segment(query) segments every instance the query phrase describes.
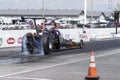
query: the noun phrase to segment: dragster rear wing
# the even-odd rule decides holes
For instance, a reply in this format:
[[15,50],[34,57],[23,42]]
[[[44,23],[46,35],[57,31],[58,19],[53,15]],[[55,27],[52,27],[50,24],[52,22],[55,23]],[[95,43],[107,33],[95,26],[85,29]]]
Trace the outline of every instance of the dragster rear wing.
[[22,21],[25,21],[25,19],[32,19],[34,22],[35,27],[36,31],[36,33],[39,33],[39,31],[37,27],[36,20],[39,19],[43,19],[44,20],[46,18],[38,17],[25,17],[21,16]]

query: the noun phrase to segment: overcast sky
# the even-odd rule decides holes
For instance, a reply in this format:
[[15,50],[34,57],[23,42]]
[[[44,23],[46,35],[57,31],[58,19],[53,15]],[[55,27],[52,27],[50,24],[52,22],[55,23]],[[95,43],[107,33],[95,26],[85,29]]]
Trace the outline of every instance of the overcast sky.
[[[0,9],[41,9],[42,1],[43,0],[0,0]],[[84,8],[84,0],[44,0],[44,8],[47,9],[76,9],[83,10]],[[93,10],[96,11],[105,11],[109,9],[109,10],[113,8],[113,9],[116,8],[116,4],[119,3],[120,3],[120,0],[93,0]],[[91,0],[86,0],[88,1],[87,4],[87,8],[90,12],[91,8]],[[111,1],[113,2],[110,2]]]

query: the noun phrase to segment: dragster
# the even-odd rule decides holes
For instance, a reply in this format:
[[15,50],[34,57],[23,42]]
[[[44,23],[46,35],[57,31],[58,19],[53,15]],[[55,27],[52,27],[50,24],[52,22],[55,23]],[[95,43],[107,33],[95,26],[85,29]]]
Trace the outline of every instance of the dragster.
[[[59,30],[54,27],[48,30],[47,28],[46,28],[42,30],[38,29],[35,21],[37,19],[42,19],[40,18],[29,18],[34,20],[35,30],[36,28],[36,33],[35,32],[34,34],[38,34],[37,35],[38,39],[39,38],[37,47],[36,47],[35,42],[35,37],[34,37],[33,33],[31,33],[29,32],[25,35],[24,36],[22,42],[22,52],[26,52],[26,51],[30,54],[38,54],[36,53],[35,52],[36,49],[38,50],[37,52],[41,54],[41,53],[47,55],[51,53],[52,53],[52,51],[61,49],[62,47],[69,48],[80,48],[80,49],[84,47],[85,44],[83,39],[80,39],[79,42],[75,42],[71,39],[65,39]],[[38,47],[40,48],[37,48]]]

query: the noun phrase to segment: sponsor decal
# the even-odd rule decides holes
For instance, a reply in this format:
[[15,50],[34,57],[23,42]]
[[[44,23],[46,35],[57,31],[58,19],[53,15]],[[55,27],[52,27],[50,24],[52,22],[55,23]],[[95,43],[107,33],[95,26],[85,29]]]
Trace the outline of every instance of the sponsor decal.
[[22,37],[19,37],[17,41],[19,43],[23,42],[22,41]]
[[86,34],[80,34],[79,37],[82,38],[88,38]]
[[0,46],[2,46],[3,40],[4,39],[0,38]]
[[7,41],[8,44],[14,44],[15,43],[15,39],[13,38],[8,38]]

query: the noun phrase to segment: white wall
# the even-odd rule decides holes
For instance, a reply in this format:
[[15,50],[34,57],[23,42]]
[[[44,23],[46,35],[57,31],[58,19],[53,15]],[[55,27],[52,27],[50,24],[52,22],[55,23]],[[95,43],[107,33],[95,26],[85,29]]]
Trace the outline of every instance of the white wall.
[[0,31],[0,48],[6,47],[10,47],[21,46],[21,43],[23,35],[24,35],[28,32],[32,32],[32,33],[36,31],[34,30],[2,30],[4,31]]
[[[118,28],[118,33],[116,36],[115,31],[116,33],[115,28],[94,28],[92,29],[84,29],[86,30],[86,34],[84,34],[82,33],[83,29],[60,29],[60,31],[62,35],[64,38],[69,40],[70,39],[71,39],[76,42],[79,42],[81,38],[86,41],[89,41],[91,39],[100,39],[109,38],[120,37],[120,28]],[[28,32],[30,32],[34,33],[36,31],[34,30],[2,30],[4,31],[0,31],[0,48],[6,47],[10,47],[21,46],[21,41],[22,39],[20,38],[24,37],[22,36]]]

